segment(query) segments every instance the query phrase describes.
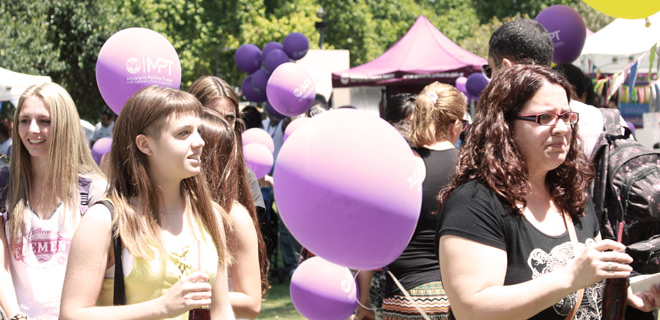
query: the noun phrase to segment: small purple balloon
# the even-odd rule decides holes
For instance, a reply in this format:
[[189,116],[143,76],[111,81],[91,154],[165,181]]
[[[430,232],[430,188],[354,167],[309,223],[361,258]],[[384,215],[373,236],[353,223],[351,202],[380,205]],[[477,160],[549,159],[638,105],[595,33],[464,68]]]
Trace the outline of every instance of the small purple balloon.
[[237,49],[235,53],[235,60],[237,67],[242,71],[251,74],[258,70],[261,66],[262,62],[260,49],[256,45],[252,44],[244,44]]
[[265,61],[267,55],[270,51],[274,49],[278,49],[283,50],[283,46],[281,43],[272,41],[274,42],[270,42],[265,45],[262,51],[262,60]]
[[332,263],[320,257],[316,256],[303,261],[295,270],[290,283],[290,293],[291,299],[297,311],[307,319],[322,320],[333,320],[349,318],[357,306],[356,298],[358,294],[358,289],[355,281],[349,269]]
[[255,102],[264,102],[267,100],[267,96],[264,94],[260,94],[254,91],[254,90],[251,83],[252,75],[251,75],[247,77],[246,77],[243,82],[241,86],[241,89],[243,94],[247,100]]
[[301,66],[294,63],[287,62],[281,65],[272,73],[267,85],[267,92],[268,100],[278,113],[288,116],[296,116],[305,112],[312,104],[314,100],[316,92],[316,88],[313,80],[307,70]]
[[387,265],[399,257],[407,246],[416,227],[421,208],[422,195],[421,182],[416,177],[417,164],[408,144],[398,131],[383,119],[362,110],[340,109],[327,111],[315,116],[310,124],[296,130],[282,146],[278,155],[273,178],[277,185],[274,192],[280,215],[286,226],[297,240],[312,252],[329,261],[352,269],[371,270]]
[[275,109],[270,102],[266,102],[265,109],[268,115],[274,118],[278,119],[282,119],[286,117],[286,116],[281,114],[275,110]]
[[475,73],[471,74],[467,77],[466,84],[465,84],[467,92],[471,95],[478,98],[490,81],[483,73],[479,72],[480,73]]
[[251,85],[253,89],[257,94],[264,95],[266,94],[266,87],[269,76],[269,75],[264,69],[260,69],[255,72],[255,73],[251,75]]
[[304,57],[307,53],[309,49],[309,42],[307,38],[304,34],[297,32],[293,32],[286,36],[283,42],[283,48],[286,53],[290,58],[294,60],[298,60]]
[[267,147],[261,144],[257,143],[251,143],[243,147],[244,158],[247,165],[255,174],[258,179],[264,178],[270,171],[273,165],[274,161],[273,155]]
[[274,151],[274,142],[272,138],[268,132],[263,129],[259,128],[252,128],[247,130],[242,133],[242,140],[243,146],[253,143],[257,143],[265,146],[272,154]]
[[311,118],[304,117],[302,118],[298,118],[292,121],[286,128],[283,137],[283,141],[286,142],[286,141],[291,134],[293,134],[296,130],[309,124],[312,120]]
[[285,63],[290,62],[290,58],[283,50],[279,49],[272,49],[268,54],[264,62],[264,68],[270,75],[280,65]]
[[91,152],[93,158],[97,164],[99,166],[103,155],[107,153],[111,150],[112,142],[112,138],[108,137],[104,137],[99,139],[93,144]]
[[459,91],[463,93],[467,96],[468,94],[466,87],[467,78],[463,76],[459,77],[458,77],[455,82],[455,86]]
[[584,22],[579,13],[569,6],[563,5],[554,5],[543,10],[536,16],[536,21],[543,25],[550,34],[552,39],[554,48],[553,61],[558,64],[565,63],[570,63],[580,56],[586,40],[586,28]]

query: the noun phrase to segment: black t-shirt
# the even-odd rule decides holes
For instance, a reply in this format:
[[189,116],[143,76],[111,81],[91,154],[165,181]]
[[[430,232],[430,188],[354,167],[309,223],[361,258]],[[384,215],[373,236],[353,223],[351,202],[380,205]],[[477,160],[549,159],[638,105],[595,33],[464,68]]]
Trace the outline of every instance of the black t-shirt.
[[[537,229],[521,215],[504,207],[505,200],[497,195],[483,184],[473,180],[454,190],[441,210],[436,241],[443,235],[454,235],[507,251],[507,267],[504,285],[512,285],[528,281],[542,276],[566,265],[568,261],[574,257],[572,244],[567,232],[559,236],[549,236]],[[600,311],[603,283],[602,281],[585,289],[582,302],[574,319],[600,319]],[[590,202],[586,209],[586,215],[574,221],[577,237],[581,247],[594,242],[599,230],[598,222]],[[542,311],[530,319],[544,319],[563,320],[574,306],[577,292],[574,292],[551,307]]]
[[[458,154],[458,150],[454,148],[443,150],[431,150],[424,148],[414,148],[424,162],[426,169],[426,176],[422,184],[422,204],[420,216],[413,235],[404,252],[392,263],[388,267],[405,289],[409,290],[422,284],[434,281],[440,281],[439,265],[434,244],[435,234],[438,217],[436,212],[438,207],[437,198],[438,193],[450,180],[454,172]],[[385,298],[401,292],[388,274],[385,287]]]

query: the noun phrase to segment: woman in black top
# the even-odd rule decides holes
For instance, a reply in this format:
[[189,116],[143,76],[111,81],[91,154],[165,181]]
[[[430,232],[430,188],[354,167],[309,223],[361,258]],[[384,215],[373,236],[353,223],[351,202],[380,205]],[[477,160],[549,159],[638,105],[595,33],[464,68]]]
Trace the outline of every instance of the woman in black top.
[[460,153],[456,171],[451,184],[440,193],[439,255],[442,278],[451,304],[452,318],[463,319],[601,319],[602,280],[609,278],[624,278],[629,275],[631,258],[622,252],[625,248],[621,243],[600,239],[598,223],[586,192],[593,170],[587,158],[580,150],[578,136],[578,114],[571,111],[569,103],[572,89],[565,79],[546,67],[529,65],[516,65],[499,72],[481,95],[474,122],[467,140]]
[[[413,149],[419,166],[414,177],[420,181],[423,195],[421,213],[414,233],[404,252],[387,267],[410,294],[417,305],[432,319],[446,319],[449,305],[442,286],[434,244],[435,232],[438,216],[434,213],[437,209],[436,197],[440,189],[449,182],[455,167],[458,151],[454,146],[460,134],[465,127],[464,117],[466,108],[466,97],[453,86],[436,82],[426,86],[417,97],[407,138]],[[388,275],[385,290],[385,298],[383,304],[383,319],[423,319],[417,310],[394,283],[393,279]]]

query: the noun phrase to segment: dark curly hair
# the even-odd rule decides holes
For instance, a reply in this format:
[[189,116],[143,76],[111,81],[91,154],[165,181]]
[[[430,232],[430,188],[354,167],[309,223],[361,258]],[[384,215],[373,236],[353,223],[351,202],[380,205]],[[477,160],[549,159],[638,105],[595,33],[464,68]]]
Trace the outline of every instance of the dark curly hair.
[[[566,99],[570,101],[572,90],[571,85],[559,74],[547,67],[535,65],[514,65],[498,74],[482,93],[478,102],[475,120],[471,127],[466,141],[460,152],[455,173],[450,184],[440,191],[439,199],[440,209],[452,191],[469,181],[476,179],[506,200],[507,208],[522,213],[522,209],[516,207],[515,203],[521,203],[526,207],[525,197],[530,189],[528,167],[513,137],[513,128],[511,123],[525,105],[544,84],[549,83],[561,86],[566,92]],[[578,136],[578,124],[574,124],[568,153],[564,162],[559,167],[547,173],[546,180],[552,198],[559,209],[573,217],[580,217],[583,213],[588,199],[587,188],[594,175],[591,163],[581,151]]]
[[488,56],[492,58],[496,68],[500,66],[503,59],[506,58],[517,64],[521,63],[542,65],[550,67],[552,61],[554,48],[551,36],[541,24],[533,20],[525,19],[520,19],[505,23],[493,32],[489,41],[489,47]]

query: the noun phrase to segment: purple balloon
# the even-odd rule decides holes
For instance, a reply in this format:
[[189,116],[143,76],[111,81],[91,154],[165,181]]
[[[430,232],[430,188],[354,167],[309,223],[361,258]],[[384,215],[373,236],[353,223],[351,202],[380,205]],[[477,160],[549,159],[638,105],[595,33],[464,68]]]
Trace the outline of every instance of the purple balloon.
[[297,311],[307,319],[325,320],[348,319],[357,307],[356,299],[358,290],[356,283],[349,269],[332,263],[320,257],[316,256],[304,261],[298,266],[291,277],[290,288],[290,297]]
[[475,73],[471,74],[467,77],[466,84],[465,84],[467,92],[474,97],[478,98],[490,81],[484,74],[479,72],[480,73]]
[[257,143],[252,143],[244,146],[243,150],[245,161],[247,165],[255,174],[258,179],[264,178],[270,171],[273,165],[274,159],[272,152],[265,146],[261,144]]
[[291,134],[298,129],[309,124],[312,120],[311,118],[304,117],[302,118],[298,118],[292,121],[286,128],[283,137],[283,141],[286,142],[286,141]]
[[286,36],[283,42],[283,48],[286,53],[290,58],[294,60],[298,60],[304,57],[307,53],[309,49],[309,42],[307,38],[304,34],[297,32],[293,32]]
[[252,128],[247,130],[242,133],[242,140],[243,146],[253,143],[257,143],[265,146],[272,154],[274,151],[274,142],[272,138],[268,132],[263,129],[259,128]]
[[573,62],[581,53],[585,43],[586,35],[586,28],[584,22],[579,13],[569,6],[563,5],[554,5],[543,10],[536,16],[536,21],[545,27],[552,37],[554,49],[553,60],[557,64]]
[[150,85],[158,85],[164,87],[179,88],[181,80],[181,64],[175,49],[167,39],[159,33],[149,29],[141,28],[128,28],[113,34],[103,45],[99,53],[96,65],[96,80],[101,95],[105,102],[118,115],[124,105],[133,94],[143,88]]
[[261,66],[262,62],[260,49],[256,45],[250,44],[244,44],[237,49],[235,53],[235,60],[237,67],[242,71],[251,74],[258,70]]
[[352,269],[371,270],[387,265],[399,257],[408,244],[415,229],[421,208],[422,193],[421,182],[415,175],[417,168],[414,156],[406,141],[396,129],[384,120],[364,111],[348,109],[340,109],[324,112],[312,119],[312,123],[296,130],[281,147],[275,166],[273,178],[277,185],[274,191],[281,218],[297,240],[311,251],[329,261]]
[[260,94],[254,91],[254,90],[251,83],[252,75],[249,75],[249,76],[245,78],[241,86],[241,88],[242,92],[246,99],[251,101],[258,102],[264,102],[268,99],[267,98],[266,94]]
[[268,100],[278,113],[288,116],[296,116],[305,112],[312,104],[314,100],[316,92],[315,83],[305,68],[294,63],[287,62],[281,65],[272,73],[267,85],[267,94]]
[[468,94],[466,87],[467,78],[463,76],[459,77],[458,77],[455,82],[455,86],[459,91],[463,93],[467,96]]
[[266,94],[266,88],[269,75],[264,69],[260,69],[255,72],[255,73],[251,75],[251,85],[253,89],[257,94],[264,95]]
[[270,42],[265,45],[262,51],[262,60],[265,61],[267,55],[271,50],[276,49],[283,50],[283,46],[281,43],[272,41],[274,42]]
[[264,62],[264,68],[270,75],[280,65],[285,63],[290,62],[290,58],[283,50],[279,49],[272,49],[268,54]]
[[112,142],[112,138],[108,137],[104,137],[99,139],[93,144],[91,152],[93,158],[97,164],[99,166],[103,155],[107,153],[111,150]]
[[274,118],[278,119],[282,119],[286,117],[286,116],[281,114],[268,102],[266,102],[265,109],[268,115]]

